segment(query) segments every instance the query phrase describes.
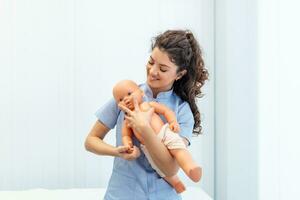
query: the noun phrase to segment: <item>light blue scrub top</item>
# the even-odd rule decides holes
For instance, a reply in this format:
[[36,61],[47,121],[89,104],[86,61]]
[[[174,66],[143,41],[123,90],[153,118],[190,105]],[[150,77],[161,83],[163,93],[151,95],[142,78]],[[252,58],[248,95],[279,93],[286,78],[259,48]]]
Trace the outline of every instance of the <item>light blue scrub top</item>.
[[[141,150],[141,156],[132,161],[128,161],[119,157],[114,158],[113,170],[110,179],[104,199],[107,200],[180,200],[181,198],[171,186],[153,170],[145,156]],[[184,137],[189,141],[193,130],[194,120],[192,112],[188,103],[182,100],[171,90],[159,93],[156,98],[154,98],[151,90],[147,84],[138,85],[145,93],[144,101],[155,101],[165,105],[172,109],[175,113],[181,130],[179,134]],[[122,122],[124,118],[124,112],[119,109],[114,99],[111,99],[99,109],[95,114],[99,121],[101,122],[109,128],[112,129],[116,126],[116,146],[122,145],[121,132],[122,127]],[[133,141],[135,146],[139,147],[140,143],[134,137]],[[164,122],[166,122],[165,118],[161,116]]]

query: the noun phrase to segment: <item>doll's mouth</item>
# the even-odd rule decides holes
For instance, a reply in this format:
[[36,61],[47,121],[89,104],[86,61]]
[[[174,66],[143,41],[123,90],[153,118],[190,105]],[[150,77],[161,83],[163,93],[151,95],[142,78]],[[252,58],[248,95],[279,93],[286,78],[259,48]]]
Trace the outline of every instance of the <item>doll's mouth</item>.
[[132,103],[128,103],[129,104],[125,104],[127,105],[125,106],[131,110],[135,109],[134,108],[133,104]]

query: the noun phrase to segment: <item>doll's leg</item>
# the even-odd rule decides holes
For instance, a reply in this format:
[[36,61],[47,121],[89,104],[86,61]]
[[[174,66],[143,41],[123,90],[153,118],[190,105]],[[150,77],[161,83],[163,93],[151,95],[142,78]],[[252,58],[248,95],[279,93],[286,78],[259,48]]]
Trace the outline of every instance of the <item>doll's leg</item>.
[[141,149],[144,153],[149,162],[153,169],[155,169],[158,174],[162,177],[175,189],[177,193],[181,193],[181,192],[185,191],[185,187],[183,183],[181,181],[177,175],[172,176],[170,177],[166,177],[155,164],[150,155],[146,147],[142,143],[140,146]]
[[128,146],[132,148],[133,147],[132,134],[133,136],[132,129],[127,126],[125,120],[124,121],[122,127],[122,142],[124,146]]
[[177,193],[182,193],[186,189],[183,183],[179,178],[177,175],[173,175],[175,176],[168,177],[164,177],[165,180],[175,189]]
[[170,153],[174,156],[178,163],[181,168],[185,172],[187,176],[195,182],[197,182],[201,179],[202,173],[202,169],[196,164],[191,155],[187,149],[170,149]]
[[133,146],[132,138],[129,136],[123,136],[122,138],[122,142],[124,146],[134,147]]

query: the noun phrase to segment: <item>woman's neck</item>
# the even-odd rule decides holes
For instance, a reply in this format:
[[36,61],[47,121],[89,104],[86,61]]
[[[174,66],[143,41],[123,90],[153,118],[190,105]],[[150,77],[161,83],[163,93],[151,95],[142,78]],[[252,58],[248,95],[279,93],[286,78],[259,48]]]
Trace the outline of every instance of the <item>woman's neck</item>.
[[159,92],[154,92],[152,89],[153,97],[154,98],[156,98]]
[[153,98],[157,98],[157,95],[162,92],[166,92],[171,90],[173,87],[169,88],[156,88],[158,89],[152,88],[149,84],[148,86],[152,92],[153,96]]
[[173,88],[169,88],[171,89],[161,91],[161,90],[150,89],[152,90],[153,98],[157,98],[158,94],[162,92],[167,92],[171,90]]

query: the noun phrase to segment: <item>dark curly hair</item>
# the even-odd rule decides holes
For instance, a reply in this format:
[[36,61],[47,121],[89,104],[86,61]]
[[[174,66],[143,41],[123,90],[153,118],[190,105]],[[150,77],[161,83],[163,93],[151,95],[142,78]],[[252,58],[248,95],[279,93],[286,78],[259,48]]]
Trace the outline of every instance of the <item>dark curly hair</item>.
[[177,73],[186,70],[186,74],[180,79],[174,82],[173,87],[173,91],[180,97],[184,100],[188,102],[192,111],[194,118],[194,126],[193,133],[197,135],[201,134],[202,129],[199,109],[196,104],[196,97],[200,99],[203,95],[201,91],[201,87],[203,86],[209,75],[204,63],[201,50],[199,45],[192,32],[188,30],[168,30],[163,33],[153,38],[151,49],[157,47],[162,51],[167,53],[171,61],[178,66]]

